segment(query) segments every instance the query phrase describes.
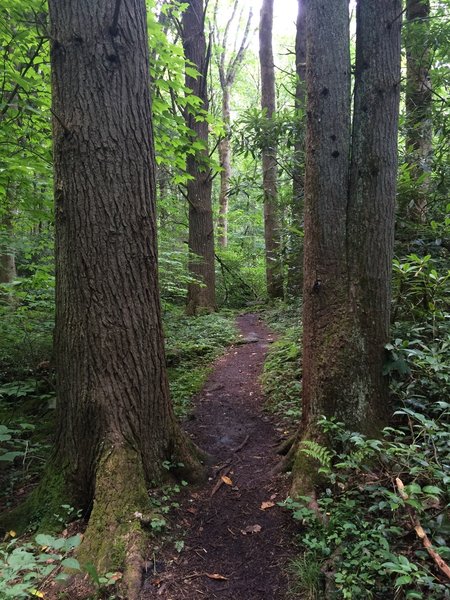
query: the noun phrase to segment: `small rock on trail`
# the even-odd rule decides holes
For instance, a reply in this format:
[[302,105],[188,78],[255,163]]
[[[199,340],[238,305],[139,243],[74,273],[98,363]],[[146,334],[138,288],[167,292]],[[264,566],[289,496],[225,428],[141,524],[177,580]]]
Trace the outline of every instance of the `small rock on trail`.
[[159,598],[163,600],[231,599],[238,600],[284,600],[287,584],[285,574],[286,562],[293,553],[291,516],[276,504],[287,496],[288,482],[285,476],[274,476],[270,473],[278,460],[275,450],[279,435],[269,417],[262,412],[264,399],[259,382],[267,347],[274,337],[255,314],[246,314],[237,319],[244,343],[231,347],[224,356],[218,359],[202,393],[196,399],[195,419],[188,423],[189,433],[197,444],[213,456],[214,462],[207,485],[199,491],[193,491],[183,502],[176,519],[185,532],[183,551],[179,554],[173,549],[164,550],[159,570],[151,568],[145,581],[141,599]]

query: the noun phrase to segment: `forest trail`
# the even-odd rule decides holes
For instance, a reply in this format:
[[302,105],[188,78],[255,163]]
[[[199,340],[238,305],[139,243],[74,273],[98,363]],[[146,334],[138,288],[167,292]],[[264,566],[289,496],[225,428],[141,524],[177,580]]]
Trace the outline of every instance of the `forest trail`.
[[194,417],[188,424],[187,428],[193,440],[213,456],[214,460],[207,485],[199,491],[192,491],[180,507],[177,521],[185,532],[183,551],[179,554],[173,549],[156,558],[156,574],[153,564],[149,568],[141,599],[181,600],[220,599],[249,600],[283,600],[287,583],[283,567],[291,552],[292,528],[290,515],[276,505],[287,495],[287,479],[281,476],[274,477],[271,472],[278,459],[275,450],[281,433],[263,411],[264,398],[259,382],[265,356],[273,336],[256,314],[245,314],[236,320],[242,335],[242,343],[231,347],[226,354],[218,359],[203,391],[197,396]]

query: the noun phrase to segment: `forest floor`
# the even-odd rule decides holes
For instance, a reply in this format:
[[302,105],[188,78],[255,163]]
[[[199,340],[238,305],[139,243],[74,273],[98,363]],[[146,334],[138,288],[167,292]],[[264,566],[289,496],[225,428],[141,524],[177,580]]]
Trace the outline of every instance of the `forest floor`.
[[267,349],[274,337],[256,314],[247,314],[237,318],[242,340],[217,360],[203,390],[194,400],[195,408],[187,429],[195,443],[214,457],[208,483],[204,488],[190,491],[172,518],[185,533],[183,550],[179,553],[172,547],[162,550],[149,565],[141,599],[179,600],[186,599],[283,600],[287,589],[286,563],[294,553],[291,515],[276,504],[287,496],[288,480],[284,475],[274,476],[271,472],[279,459],[275,450],[284,432],[263,410],[265,400],[259,382]]

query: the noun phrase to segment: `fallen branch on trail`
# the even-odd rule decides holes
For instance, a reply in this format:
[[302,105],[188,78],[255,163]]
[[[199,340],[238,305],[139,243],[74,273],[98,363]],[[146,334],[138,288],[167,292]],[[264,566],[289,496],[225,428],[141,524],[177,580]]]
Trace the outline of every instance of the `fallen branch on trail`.
[[232,467],[228,466],[222,473],[221,472],[218,480],[213,488],[211,492],[211,497],[218,491],[223,484],[224,483],[224,479],[230,471]]
[[[410,520],[417,535],[430,556],[442,574],[443,573],[450,581],[450,567],[435,550],[430,540],[422,527],[418,518],[414,510],[411,506],[407,505],[407,508]],[[408,495],[405,490],[405,487],[401,479],[397,477],[396,480],[396,484],[400,495],[403,500],[408,500]]]

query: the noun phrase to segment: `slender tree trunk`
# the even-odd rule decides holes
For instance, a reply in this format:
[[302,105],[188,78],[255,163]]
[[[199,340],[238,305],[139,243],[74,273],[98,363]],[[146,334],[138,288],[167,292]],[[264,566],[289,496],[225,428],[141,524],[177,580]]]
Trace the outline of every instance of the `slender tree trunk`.
[[[12,240],[13,236],[13,207],[17,190],[17,185],[8,180],[5,192],[4,206],[0,214],[0,232],[4,232],[8,240]],[[9,243],[5,243],[1,249],[0,254],[0,283],[10,283],[15,279],[17,275],[16,271],[15,254]]]
[[225,137],[219,142],[219,151],[220,165],[222,169],[220,174],[221,180],[219,199],[218,239],[220,245],[225,248],[228,244],[228,211],[229,191],[231,176],[231,156],[230,133],[231,122],[230,113],[230,89],[226,84],[222,90],[223,95],[222,102],[222,118],[225,125]]
[[[316,422],[319,415],[334,416],[349,428],[369,434],[376,434],[389,417],[389,404],[387,383],[382,374],[382,365],[389,334],[391,264],[392,260],[397,161],[396,155],[399,105],[401,0],[359,0],[357,7],[357,35],[354,114],[351,142],[349,146],[350,108],[349,83],[350,77],[348,7],[346,0],[320,5],[312,0],[307,0],[307,154],[305,188],[305,240],[303,396],[302,439],[317,437]],[[309,490],[317,475],[311,461],[299,450],[296,455],[293,488],[294,493]]]
[[[123,550],[135,559],[142,553],[142,535],[138,515],[148,510],[147,487],[162,479],[162,462],[183,463],[185,471],[198,476],[199,469],[175,420],[168,393],[158,291],[155,206],[155,166],[152,135],[145,0],[128,0],[127,4],[111,0],[74,0],[70,3],[50,0],[52,85],[53,94],[56,243],[56,315],[55,348],[57,375],[57,432],[53,468],[44,479],[50,505],[55,488],[77,505],[92,513],[80,553],[82,560],[92,561],[101,572],[126,558]],[[135,598],[140,581],[136,562],[130,572],[128,598]]]
[[[218,236],[220,246],[226,247],[228,243],[228,223],[229,193],[231,174],[231,147],[230,143],[231,131],[231,115],[230,104],[231,90],[237,74],[245,56],[252,18],[252,9],[250,8],[239,48],[234,55],[228,58],[229,40],[229,33],[239,7],[239,0],[234,0],[231,10],[231,15],[225,26],[223,35],[219,41],[218,9],[220,0],[216,0],[214,11],[214,27],[212,31],[215,45],[219,52],[216,57],[222,94],[222,117],[225,127],[225,138],[219,142],[219,157],[222,170],[220,174],[221,178],[219,201]],[[235,43],[238,41],[236,36]]]
[[290,235],[290,252],[288,260],[288,277],[287,288],[290,296],[297,297],[301,294],[303,283],[303,239],[302,235],[304,212],[304,149],[305,129],[304,122],[300,120],[298,113],[303,113],[305,108],[306,94],[305,80],[306,72],[306,28],[304,0],[298,0],[298,11],[296,37],[296,86],[295,107],[297,114],[297,126],[294,149],[293,172],[293,193],[291,209],[291,223],[292,229]]
[[414,187],[411,191],[412,198],[406,212],[410,218],[418,222],[425,222],[427,213],[427,201],[430,191],[432,163],[432,137],[433,133],[432,112],[432,92],[430,75],[431,63],[431,53],[427,45],[426,34],[429,30],[430,0],[407,0],[406,18],[408,25],[412,28],[409,32],[407,53],[406,118],[406,148],[407,158]]
[[[194,255],[189,262],[189,273],[203,283],[193,283],[188,285],[187,314],[195,314],[199,310],[214,311],[216,306],[215,295],[215,277],[214,232],[211,195],[212,191],[212,180],[210,170],[208,148],[208,124],[206,120],[198,120],[194,114],[187,113],[186,121],[188,126],[194,133],[194,140],[202,143],[203,149],[187,157],[187,171],[191,178],[187,185],[187,198],[189,205],[189,251]],[[188,0],[188,5],[183,15],[183,44],[186,59],[193,63],[201,76],[195,78],[186,73],[186,85],[202,101],[201,110],[208,111],[207,76],[209,61],[204,31],[204,22],[205,18],[203,0]]]
[[15,256],[10,250],[9,252],[5,252],[0,255],[0,283],[10,283],[16,278],[17,274],[16,275]]
[[[283,297],[283,283],[280,242],[281,236],[277,204],[277,154],[276,141],[274,140],[269,146],[263,149],[262,157],[264,203],[264,219],[266,262],[266,275],[268,295],[270,299]],[[273,13],[273,0],[263,0],[260,18],[259,40],[260,44],[259,51],[261,74],[261,105],[267,119],[272,119],[275,113],[275,76],[272,43]]]

